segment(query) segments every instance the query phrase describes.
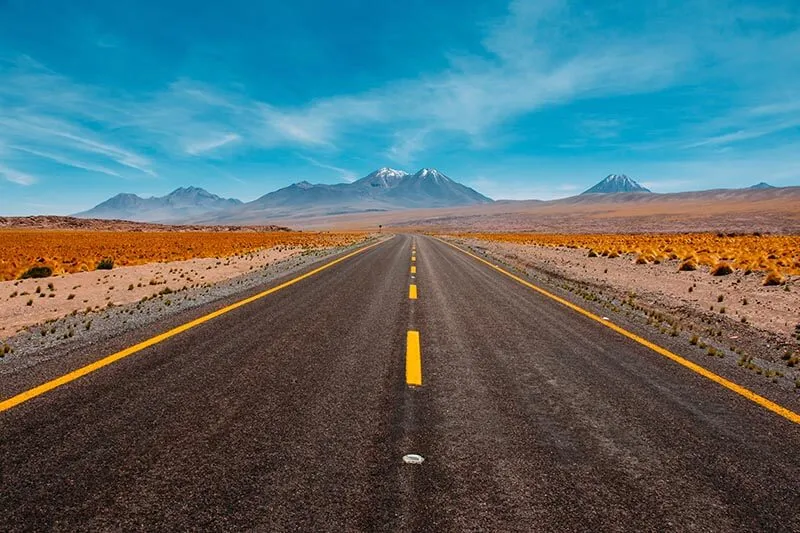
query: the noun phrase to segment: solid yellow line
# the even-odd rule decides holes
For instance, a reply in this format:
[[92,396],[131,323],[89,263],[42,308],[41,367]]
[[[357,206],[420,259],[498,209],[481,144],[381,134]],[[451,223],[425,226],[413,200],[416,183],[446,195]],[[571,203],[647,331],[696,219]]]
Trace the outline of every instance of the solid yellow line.
[[417,270],[416,271],[416,266],[411,266],[411,271],[410,269],[411,274],[416,274]]
[[601,324],[675,362],[763,407],[795,423],[800,424],[800,415],[760,395],[676,354],[645,339],[572,303],[549,292],[525,280],[482,258],[448,242],[437,238],[441,242],[489,266],[529,288]]
[[414,299],[415,301],[418,297],[417,292],[417,287],[414,283],[409,286],[409,299]]
[[364,247],[337,259],[331,261],[315,269],[274,287],[191,321],[118,352],[16,395],[0,402],[0,413],[20,404],[120,360],[211,320],[297,283],[341,262],[365,251],[386,241],[382,241]]
[[408,385],[415,386],[422,386],[421,352],[419,331],[408,331],[407,338],[406,373],[406,381]]

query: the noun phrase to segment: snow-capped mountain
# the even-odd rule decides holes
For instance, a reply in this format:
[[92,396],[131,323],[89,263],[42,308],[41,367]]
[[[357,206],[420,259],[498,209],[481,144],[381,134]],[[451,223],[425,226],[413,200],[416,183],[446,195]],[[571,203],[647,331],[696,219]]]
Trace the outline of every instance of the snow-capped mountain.
[[489,198],[468,187],[453,180],[435,169],[424,168],[413,175],[407,175],[392,189],[387,192],[386,196],[401,203],[406,207],[445,207],[463,205],[472,205],[493,202]]
[[592,187],[583,192],[582,194],[597,194],[595,193],[605,194],[627,192],[642,192],[647,193],[652,192],[624,174],[611,174]]
[[197,187],[180,188],[163,197],[142,198],[133,194],[120,194],[76,216],[88,218],[114,218],[152,222],[183,222],[236,223],[282,217],[295,217],[376,211],[386,211],[407,208],[447,207],[487,203],[493,201],[474,190],[455,181],[434,169],[423,169],[412,175],[404,171],[383,167],[352,183],[318,184],[301,181],[266,194],[248,203],[221,198]]
[[389,189],[395,187],[402,179],[409,175],[405,171],[397,170],[387,167],[383,167],[354,182],[354,185],[361,185],[369,187],[374,187],[382,189]]

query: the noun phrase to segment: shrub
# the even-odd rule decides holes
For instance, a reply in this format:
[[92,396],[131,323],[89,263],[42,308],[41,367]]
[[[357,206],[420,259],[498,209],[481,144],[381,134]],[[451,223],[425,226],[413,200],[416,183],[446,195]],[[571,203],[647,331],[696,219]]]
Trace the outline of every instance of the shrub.
[[44,278],[52,276],[52,268],[45,266],[35,266],[30,268],[21,275],[19,279],[40,278]]
[[724,298],[724,295],[719,295],[717,298],[717,302],[723,302]]
[[693,345],[697,345],[699,341],[699,337],[697,335],[693,335],[690,340],[690,344]]
[[697,266],[693,259],[688,259],[682,263],[679,267],[678,271],[693,271],[697,269]]
[[113,269],[114,263],[113,259],[109,258],[102,258],[97,264],[96,269],[99,270],[109,270]]
[[729,264],[725,262],[721,261],[712,269],[711,274],[714,276],[722,276],[732,274],[733,270]]
[[597,257],[598,255],[594,250],[590,250],[588,253],[588,257],[593,258],[593,257]]
[[778,272],[773,270],[769,272],[766,276],[763,281],[763,286],[775,286],[780,285],[784,283],[784,279],[782,275]]

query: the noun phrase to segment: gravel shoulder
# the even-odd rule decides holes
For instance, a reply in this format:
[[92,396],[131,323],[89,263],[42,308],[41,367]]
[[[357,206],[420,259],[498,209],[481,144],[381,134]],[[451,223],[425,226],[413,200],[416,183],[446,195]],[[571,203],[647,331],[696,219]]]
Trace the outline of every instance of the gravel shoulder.
[[624,322],[658,343],[677,345],[680,351],[707,366],[711,360],[723,373],[752,374],[788,391],[800,391],[800,277],[788,277],[785,286],[762,286],[763,276],[738,271],[726,276],[712,276],[705,266],[690,272],[678,272],[679,261],[665,261],[659,264],[636,264],[634,255],[625,255],[615,258],[589,257],[589,250],[513,244],[473,239],[450,239],[455,242],[527,276],[546,287],[621,324]]
[[[352,246],[306,250],[269,250],[222,259],[203,259],[120,268],[109,271],[94,271],[41,280],[23,280],[13,290],[31,292],[35,303],[57,301],[60,307],[44,308],[37,313],[21,314],[5,304],[0,312],[2,328],[15,331],[0,343],[0,375],[6,376],[73,353],[81,359],[89,359],[110,350],[133,343],[261,290],[266,286],[310,268],[323,261],[373,242],[373,237]],[[65,300],[67,292],[76,285],[82,285],[79,299]],[[40,286],[43,294],[59,294],[56,298],[40,297],[32,286]],[[0,291],[7,292],[14,282],[0,283]],[[31,296],[15,297],[23,303]],[[53,283],[54,291],[47,288],[47,283]],[[8,346],[9,352],[4,354],[3,346]],[[64,303],[73,305],[66,310]]]

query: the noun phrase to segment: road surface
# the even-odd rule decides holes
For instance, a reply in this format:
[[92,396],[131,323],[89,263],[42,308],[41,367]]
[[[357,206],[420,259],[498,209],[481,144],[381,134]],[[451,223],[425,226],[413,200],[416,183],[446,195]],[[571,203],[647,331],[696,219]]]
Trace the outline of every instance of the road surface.
[[[800,426],[554,301],[433,238],[399,235],[308,277],[0,413],[0,531],[796,531],[800,531]],[[55,377],[30,374],[30,387]],[[407,453],[423,456],[422,464],[404,463]]]

